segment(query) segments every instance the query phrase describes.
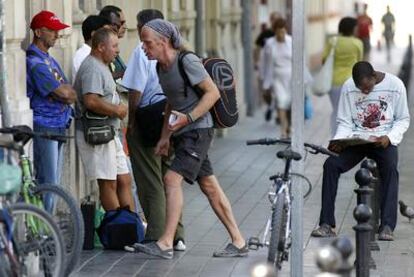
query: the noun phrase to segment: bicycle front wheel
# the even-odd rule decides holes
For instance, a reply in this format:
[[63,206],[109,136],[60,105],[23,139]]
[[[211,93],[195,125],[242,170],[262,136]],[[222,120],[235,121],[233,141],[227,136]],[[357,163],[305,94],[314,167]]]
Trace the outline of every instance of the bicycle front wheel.
[[45,210],[50,213],[58,226],[65,242],[66,248],[66,268],[65,272],[68,276],[77,265],[79,261],[84,239],[84,223],[81,211],[73,197],[65,190],[58,185],[42,184],[33,188],[34,195],[40,197],[44,205]]
[[12,239],[14,251],[18,259],[22,276],[46,276],[59,277],[64,275],[64,244],[58,228],[48,213],[32,205],[24,203],[11,204],[10,209],[13,220],[13,235]]
[[273,210],[272,216],[269,247],[268,256],[268,262],[275,266],[277,276],[277,272],[281,267],[282,257],[284,249],[284,241],[285,243],[284,235],[284,231],[287,225],[286,210],[285,212],[286,194],[287,193],[283,192],[278,194],[276,204]]

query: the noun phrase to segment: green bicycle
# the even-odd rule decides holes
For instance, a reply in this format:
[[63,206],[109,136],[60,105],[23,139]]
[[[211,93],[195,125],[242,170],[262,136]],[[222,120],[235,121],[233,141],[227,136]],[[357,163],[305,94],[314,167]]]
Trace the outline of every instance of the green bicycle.
[[21,186],[21,172],[19,167],[10,165],[3,162],[0,165],[0,271],[0,277],[17,276],[48,276],[59,277],[64,274],[64,256],[65,252],[64,243],[58,227],[51,216],[45,211],[33,205],[25,203],[10,203],[10,199],[18,192]]
[[44,133],[34,133],[31,128],[27,126],[13,126],[15,127],[0,128],[0,133],[13,135],[14,145],[13,149],[19,153],[20,165],[22,172],[22,185],[20,195],[21,200],[26,203],[29,203],[46,210],[51,215],[58,226],[65,242],[66,250],[66,263],[65,276],[69,275],[76,266],[79,261],[83,243],[84,233],[84,221],[79,207],[75,199],[65,190],[60,185],[44,184],[38,184],[33,176],[31,163],[25,152],[24,146],[35,136],[55,140],[65,140],[72,137]]

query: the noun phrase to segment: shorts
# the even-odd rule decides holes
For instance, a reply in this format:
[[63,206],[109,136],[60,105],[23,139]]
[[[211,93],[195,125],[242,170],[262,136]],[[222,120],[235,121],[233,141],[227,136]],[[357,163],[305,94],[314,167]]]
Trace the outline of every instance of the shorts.
[[118,132],[115,136],[114,139],[106,144],[92,146],[94,145],[87,144],[84,138],[84,133],[80,130],[76,130],[76,142],[81,158],[87,180],[90,181],[99,179],[108,180],[117,180],[117,175],[129,174],[129,171],[126,157]]
[[174,149],[174,157],[170,169],[171,170],[183,176],[184,180],[192,185],[195,180],[199,181],[199,178],[213,175],[213,170],[208,156],[208,152],[214,133],[214,128],[203,128],[201,129],[196,129],[185,132],[177,136],[172,138]]

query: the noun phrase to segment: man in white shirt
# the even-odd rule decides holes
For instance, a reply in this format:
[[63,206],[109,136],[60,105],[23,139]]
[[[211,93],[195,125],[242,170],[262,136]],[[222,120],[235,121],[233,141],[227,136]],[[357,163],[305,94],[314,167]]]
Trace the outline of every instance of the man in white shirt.
[[94,32],[100,28],[105,26],[110,27],[112,23],[102,16],[90,15],[83,21],[82,26],[82,34],[84,39],[84,43],[75,53],[73,58],[72,79],[73,83],[77,72],[81,64],[88,55],[90,54],[91,50],[92,36]]
[[406,90],[402,81],[392,74],[375,71],[369,62],[359,62],[354,65],[351,78],[346,81],[342,88],[337,118],[337,129],[334,139],[357,137],[370,140],[372,143],[354,146],[342,147],[336,143],[330,142],[329,150],[340,153],[339,157],[331,157],[326,160],[324,166],[322,190],[322,205],[319,224],[320,226],[312,232],[312,236],[319,237],[326,237],[335,236],[335,221],[334,212],[338,181],[341,174],[351,169],[366,157],[375,160],[379,168],[381,183],[380,189],[382,197],[380,206],[381,220],[380,231],[378,239],[389,241],[393,240],[393,231],[396,225],[397,217],[398,184],[399,180],[398,169],[398,145],[401,141],[405,132],[409,128],[410,119],[407,102]]

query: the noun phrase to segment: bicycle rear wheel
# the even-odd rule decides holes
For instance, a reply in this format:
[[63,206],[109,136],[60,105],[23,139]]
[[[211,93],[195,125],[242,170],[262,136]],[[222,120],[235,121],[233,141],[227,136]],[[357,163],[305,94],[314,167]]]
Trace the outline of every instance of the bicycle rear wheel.
[[281,268],[282,258],[283,253],[284,249],[284,231],[286,227],[287,222],[286,221],[286,213],[285,209],[286,197],[286,192],[281,192],[283,193],[278,194],[276,204],[273,210],[272,216],[269,247],[268,254],[268,262],[275,266],[277,276],[277,271]]
[[310,194],[312,190],[312,184],[311,182],[306,176],[299,173],[293,172],[290,173],[292,183],[296,183],[295,180],[295,179],[300,178],[303,180],[304,180],[304,185],[303,198],[306,199]]
[[22,276],[44,276],[61,277],[64,273],[64,244],[58,228],[48,213],[32,205],[24,203],[11,204],[10,209],[13,220],[13,235],[12,239],[14,252],[18,259],[20,266]]
[[58,226],[65,242],[66,248],[66,268],[65,272],[67,276],[70,274],[79,262],[80,256],[82,249],[84,237],[84,223],[80,208],[78,206],[74,198],[65,190],[58,185],[42,184],[33,188],[34,195],[40,197],[44,205],[45,210],[50,213]]

